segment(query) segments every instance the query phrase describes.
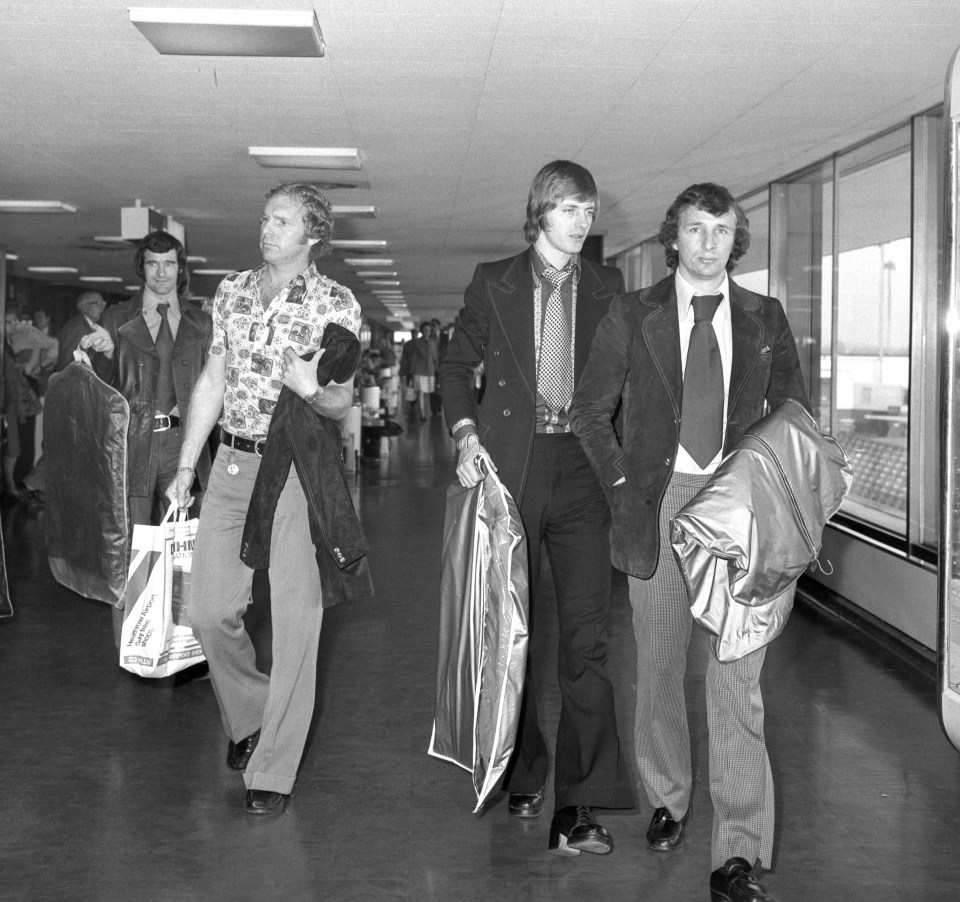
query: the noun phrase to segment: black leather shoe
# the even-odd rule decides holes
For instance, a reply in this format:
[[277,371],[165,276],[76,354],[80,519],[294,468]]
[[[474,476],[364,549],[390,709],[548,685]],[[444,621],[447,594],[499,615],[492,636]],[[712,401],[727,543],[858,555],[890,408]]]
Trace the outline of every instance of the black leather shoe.
[[662,807],[656,809],[651,820],[646,836],[649,849],[660,852],[669,852],[682,848],[684,831],[687,815],[679,820],[674,820],[667,808]]
[[578,855],[581,851],[600,855],[609,854],[613,849],[613,840],[607,830],[596,822],[589,807],[583,806],[567,806],[557,811],[553,817],[549,834],[548,851],[563,855]]
[[720,868],[711,873],[710,884],[711,902],[774,902],[773,896],[769,895],[757,878],[754,870],[744,858],[735,857],[730,859]]
[[248,789],[246,795],[243,807],[244,812],[254,815],[273,815],[281,813],[289,796],[278,792],[252,789]]
[[544,791],[542,788],[534,793],[510,793],[508,801],[509,814],[518,818],[533,818],[538,817],[542,814],[544,801]]
[[227,759],[227,763],[229,767],[235,770],[245,770],[246,767],[257,745],[259,739],[260,729],[237,743],[230,741],[228,746]]

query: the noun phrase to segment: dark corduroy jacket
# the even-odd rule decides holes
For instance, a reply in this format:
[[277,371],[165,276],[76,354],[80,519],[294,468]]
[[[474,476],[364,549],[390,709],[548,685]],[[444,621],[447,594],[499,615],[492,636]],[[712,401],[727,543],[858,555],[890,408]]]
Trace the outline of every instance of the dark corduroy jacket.
[[[612,506],[611,555],[614,566],[630,575],[649,579],[657,566],[659,543],[658,518],[661,501],[673,471],[679,440],[683,379],[675,280],[672,274],[651,287],[617,297],[598,328],[584,373],[574,394],[570,420]],[[780,402],[792,397],[809,410],[796,344],[779,300],[747,291],[730,280],[733,347],[724,449],[732,449],[749,427]],[[618,417],[619,438],[610,421],[621,402]],[[626,483],[614,486],[625,475]]]

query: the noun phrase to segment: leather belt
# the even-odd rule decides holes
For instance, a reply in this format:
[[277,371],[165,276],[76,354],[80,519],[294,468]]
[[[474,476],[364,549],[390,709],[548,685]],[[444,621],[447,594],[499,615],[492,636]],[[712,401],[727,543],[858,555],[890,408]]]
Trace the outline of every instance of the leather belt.
[[173,415],[167,415],[155,414],[154,421],[153,432],[160,432],[165,431],[180,425],[180,417]]
[[258,456],[262,457],[263,449],[266,441],[266,437],[255,439],[247,439],[233,434],[220,427],[220,439],[222,444],[239,451],[250,453],[254,453]]

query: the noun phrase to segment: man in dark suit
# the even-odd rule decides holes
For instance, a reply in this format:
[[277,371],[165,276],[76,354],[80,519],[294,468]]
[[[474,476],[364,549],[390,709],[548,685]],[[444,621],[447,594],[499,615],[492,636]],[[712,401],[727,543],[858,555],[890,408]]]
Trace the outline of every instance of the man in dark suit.
[[[531,630],[536,629],[537,607],[550,601],[536,596],[544,541],[554,579],[560,633],[559,680],[562,701],[555,756],[555,810],[547,848],[565,854],[610,853],[613,843],[609,832],[597,823],[590,807],[623,808],[634,805],[629,777],[620,751],[612,685],[606,671],[606,629],[611,575],[608,538],[610,512],[602,491],[569,425],[568,408],[596,327],[614,295],[624,289],[621,272],[581,258],[580,251],[597,213],[598,192],[590,172],[575,163],[557,160],[541,169],[530,188],[524,234],[531,247],[516,257],[478,265],[441,365],[445,417],[459,448],[457,476],[467,488],[481,479],[480,463],[495,471],[517,502],[528,544]],[[549,754],[538,723],[531,668],[538,664],[531,655],[516,747],[503,779],[512,816],[533,818],[542,812]],[[474,388],[475,368],[484,364],[487,386],[478,407]]]
[[103,351],[111,344],[98,326],[106,306],[101,293],[94,291],[83,291],[76,301],[77,313],[65,322],[58,335],[59,347],[55,372],[59,372],[66,368],[73,360],[73,351],[79,348],[86,350],[95,373],[105,381],[109,380],[112,369],[112,362]]
[[[573,401],[571,423],[607,494],[613,513],[611,544],[613,565],[627,573],[638,649],[638,683],[635,740],[638,768],[654,813],[646,836],[649,849],[669,853],[682,845],[691,791],[690,745],[684,694],[685,664],[692,623],[687,594],[670,541],[670,520],[708,481],[722,456],[769,407],[791,397],[809,407],[794,339],[779,301],[741,289],[727,276],[749,246],[749,221],[726,189],[709,183],[690,186],[672,204],[658,234],[674,273],[652,287],[617,298],[597,330],[589,360]],[[765,648],[731,663],[720,663],[712,653],[707,664],[706,691],[710,749],[710,788],[714,809],[710,890],[714,902],[759,902],[769,899],[752,866],[771,866],[774,814],[772,778],[763,737],[763,709],[759,683]],[[622,403],[622,427],[615,433],[610,419]]]

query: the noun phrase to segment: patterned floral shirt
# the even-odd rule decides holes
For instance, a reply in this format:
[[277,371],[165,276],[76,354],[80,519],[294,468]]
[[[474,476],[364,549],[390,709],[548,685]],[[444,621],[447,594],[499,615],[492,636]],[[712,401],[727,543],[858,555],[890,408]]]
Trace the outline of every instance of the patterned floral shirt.
[[209,355],[226,357],[226,386],[221,427],[243,438],[265,437],[282,386],[280,366],[284,349],[290,346],[300,356],[318,351],[325,326],[333,321],[359,335],[361,319],[360,306],[349,289],[320,274],[312,261],[309,268],[292,280],[264,309],[259,292],[259,274],[264,267],[227,276],[220,284],[214,300],[212,343]]

